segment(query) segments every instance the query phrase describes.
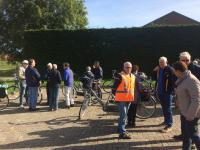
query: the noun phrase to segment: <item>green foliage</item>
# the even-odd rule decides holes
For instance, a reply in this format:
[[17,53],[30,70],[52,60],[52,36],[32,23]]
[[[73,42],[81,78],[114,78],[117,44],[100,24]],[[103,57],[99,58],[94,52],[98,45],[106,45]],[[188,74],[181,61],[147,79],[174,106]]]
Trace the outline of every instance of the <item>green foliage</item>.
[[91,65],[95,60],[99,60],[102,64],[105,76],[111,78],[113,69],[121,70],[122,64],[125,61],[130,61],[140,66],[141,71],[144,71],[150,74],[153,68],[158,64],[158,60],[160,56],[165,56],[169,58],[169,63],[172,63],[177,60],[180,52],[183,51],[189,51],[195,59],[200,57],[199,49],[200,51],[200,26],[179,26],[177,27],[130,28],[128,29],[101,29],[79,30],[75,31],[63,30],[53,30],[45,31],[41,30],[35,31],[27,31],[25,34],[25,58],[35,58],[40,69],[43,70],[48,62],[57,63],[61,68],[62,62],[70,62],[74,71],[78,73],[82,73],[87,65]]
[[2,50],[11,52],[16,51],[20,51],[23,47],[24,31],[30,29],[64,29],[73,30],[85,28],[88,23],[86,15],[87,15],[86,8],[85,8],[83,0],[16,0],[0,0],[0,36],[1,34],[0,41],[0,45]]

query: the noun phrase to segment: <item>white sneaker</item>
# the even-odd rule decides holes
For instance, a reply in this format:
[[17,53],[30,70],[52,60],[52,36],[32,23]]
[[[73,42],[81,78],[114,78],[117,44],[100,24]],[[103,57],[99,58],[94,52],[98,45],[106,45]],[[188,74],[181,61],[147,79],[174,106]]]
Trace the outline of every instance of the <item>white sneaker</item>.
[[24,108],[24,106],[22,105],[18,106],[21,108]]

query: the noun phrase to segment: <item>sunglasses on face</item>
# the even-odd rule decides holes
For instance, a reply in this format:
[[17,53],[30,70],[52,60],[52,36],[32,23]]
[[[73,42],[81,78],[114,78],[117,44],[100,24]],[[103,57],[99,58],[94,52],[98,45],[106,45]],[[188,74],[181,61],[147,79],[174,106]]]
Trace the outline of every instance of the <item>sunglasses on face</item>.
[[185,59],[181,60],[181,61],[185,62],[189,62],[189,60],[187,59],[183,60]]

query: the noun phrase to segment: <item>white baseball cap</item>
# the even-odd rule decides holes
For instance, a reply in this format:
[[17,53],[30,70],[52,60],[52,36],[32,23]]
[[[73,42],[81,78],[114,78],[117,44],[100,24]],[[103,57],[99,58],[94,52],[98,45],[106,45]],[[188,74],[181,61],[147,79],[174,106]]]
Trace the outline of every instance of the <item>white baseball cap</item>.
[[24,60],[23,59],[22,64],[28,64],[28,60]]

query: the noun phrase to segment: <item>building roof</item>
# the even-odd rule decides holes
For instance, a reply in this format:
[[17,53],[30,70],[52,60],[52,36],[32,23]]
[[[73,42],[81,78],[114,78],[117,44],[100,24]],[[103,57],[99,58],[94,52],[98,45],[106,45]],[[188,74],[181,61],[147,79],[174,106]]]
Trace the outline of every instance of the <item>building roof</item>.
[[197,21],[181,14],[174,11],[173,11],[169,13],[149,23],[143,26],[166,26],[181,25],[200,25],[200,22]]

